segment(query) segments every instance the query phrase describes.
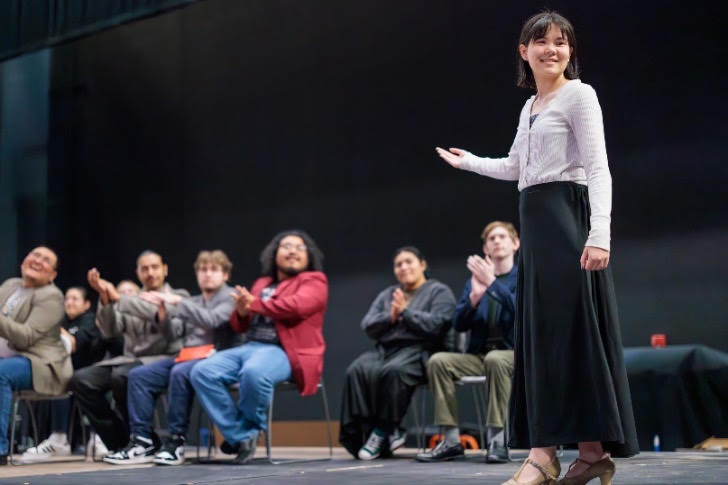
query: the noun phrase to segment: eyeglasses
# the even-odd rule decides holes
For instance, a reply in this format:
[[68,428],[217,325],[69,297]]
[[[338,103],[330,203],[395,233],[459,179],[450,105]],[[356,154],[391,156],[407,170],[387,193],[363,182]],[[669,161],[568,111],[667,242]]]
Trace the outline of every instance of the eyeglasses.
[[54,267],[54,263],[52,259],[50,257],[46,256],[39,252],[34,252],[30,254],[35,259],[40,261],[48,266],[53,269]]
[[279,248],[286,250],[290,250],[294,249],[300,252],[303,252],[307,250],[307,245],[303,244],[283,243],[285,244],[280,244]]

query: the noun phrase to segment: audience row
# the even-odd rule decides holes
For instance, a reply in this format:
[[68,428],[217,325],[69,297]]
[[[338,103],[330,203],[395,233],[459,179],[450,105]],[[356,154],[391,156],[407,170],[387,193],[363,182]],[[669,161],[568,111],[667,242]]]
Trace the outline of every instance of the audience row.
[[[303,396],[315,394],[323,371],[325,344],[322,330],[328,297],[328,281],[323,271],[323,255],[313,239],[303,231],[292,230],[278,233],[261,252],[262,275],[249,287],[228,285],[233,265],[221,250],[200,252],[194,264],[200,294],[193,296],[166,283],[167,267],[160,253],[145,251],[137,258],[136,271],[142,288],[127,280],[114,285],[95,268],[88,271],[88,284],[99,295],[95,316],[84,286],[68,287],[65,297],[53,283],[59,259],[53,250],[41,246],[31,251],[21,264],[21,278],[11,278],[0,285],[0,464],[6,464],[9,451],[8,429],[13,393],[24,390],[57,397],[71,390],[71,397],[51,403],[51,436],[22,455],[26,461],[72,453],[66,433],[73,398],[98,434],[97,448],[105,450],[103,461],[117,465],[155,462],[160,465],[182,465],[192,403],[195,395],[223,436],[222,452],[235,455],[235,462],[245,464],[253,457],[259,433],[267,427],[267,411],[275,385],[293,380]],[[517,272],[514,256],[519,246],[518,234],[511,223],[494,221],[482,230],[483,255],[471,255],[465,264],[470,273],[458,302],[448,286],[428,276],[427,262],[418,248],[407,245],[394,252],[393,263],[396,282],[379,293],[361,322],[362,331],[374,342],[374,348],[355,359],[346,372],[341,412],[340,443],[355,457],[367,461],[388,455],[405,443],[406,433],[402,423],[416,387],[429,383],[435,402],[435,425],[442,427],[443,439],[432,450],[417,455],[418,461],[444,461],[464,456],[458,425],[455,382],[465,375],[487,375],[488,405],[486,422],[489,444],[487,462],[507,462],[504,428],[513,370],[513,326]],[[157,399],[166,394],[168,428],[163,442],[154,430],[154,411]]]

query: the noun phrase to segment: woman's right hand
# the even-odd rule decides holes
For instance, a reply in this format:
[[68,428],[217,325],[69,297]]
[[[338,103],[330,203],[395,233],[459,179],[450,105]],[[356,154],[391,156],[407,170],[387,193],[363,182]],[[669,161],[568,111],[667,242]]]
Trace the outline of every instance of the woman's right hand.
[[440,157],[446,161],[447,163],[456,168],[460,168],[463,158],[469,153],[466,151],[461,149],[455,148],[450,148],[449,151],[439,147],[436,147],[436,151]]

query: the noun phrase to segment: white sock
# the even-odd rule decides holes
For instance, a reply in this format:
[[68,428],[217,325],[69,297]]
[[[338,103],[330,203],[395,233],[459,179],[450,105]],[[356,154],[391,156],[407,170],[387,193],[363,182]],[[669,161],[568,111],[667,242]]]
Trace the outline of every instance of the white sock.
[[459,428],[456,426],[443,426],[442,431],[445,441],[450,444],[456,444],[460,443],[460,437]]
[[67,442],[67,437],[66,433],[60,432],[53,432],[48,438],[50,442],[63,445],[68,443]]

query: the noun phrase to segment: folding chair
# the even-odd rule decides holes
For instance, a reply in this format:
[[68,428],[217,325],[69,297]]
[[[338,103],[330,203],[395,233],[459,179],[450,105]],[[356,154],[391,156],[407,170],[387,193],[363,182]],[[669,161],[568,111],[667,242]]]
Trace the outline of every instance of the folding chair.
[[275,460],[272,456],[271,448],[272,438],[272,428],[274,401],[275,393],[286,391],[298,391],[296,384],[290,381],[284,381],[276,386],[271,396],[270,404],[268,408],[267,425],[267,430],[265,431],[266,451],[266,458],[268,462],[275,465],[282,464],[303,463],[307,462],[328,461],[333,458],[333,451],[331,427],[331,421],[327,396],[323,379],[323,377],[318,384],[317,388],[320,392],[322,398],[326,422],[329,452],[329,456],[325,458],[293,459],[283,460]]
[[[45,401],[51,401],[69,398],[73,395],[70,391],[59,395],[46,395],[37,393],[31,390],[22,390],[13,393],[13,401],[11,407],[11,419],[9,424],[10,430],[8,461],[11,465],[18,465],[13,454],[15,442],[15,430],[17,421],[20,402],[25,402],[30,419],[35,447],[40,443],[32,402]],[[70,418],[68,438],[69,443],[72,443],[75,416],[78,414],[80,421],[83,435],[86,436],[85,427],[82,417],[80,408],[77,402],[74,402]],[[77,460],[53,460],[54,462],[67,461],[79,461]]]

